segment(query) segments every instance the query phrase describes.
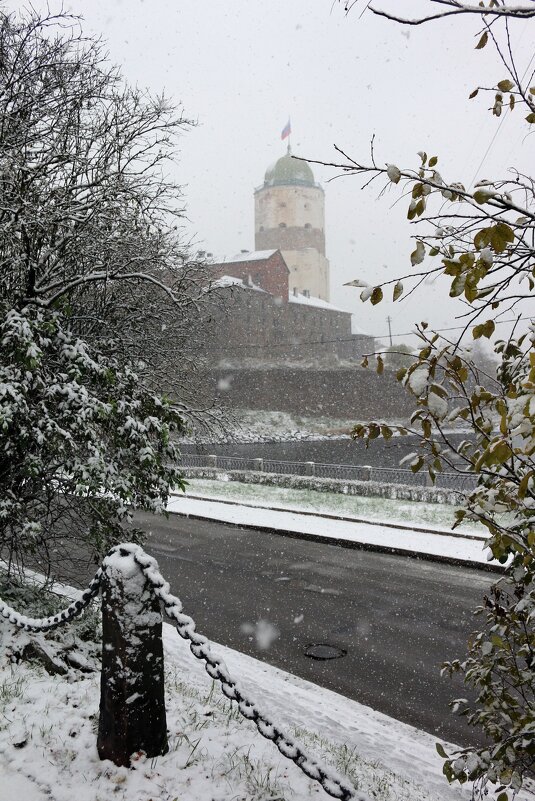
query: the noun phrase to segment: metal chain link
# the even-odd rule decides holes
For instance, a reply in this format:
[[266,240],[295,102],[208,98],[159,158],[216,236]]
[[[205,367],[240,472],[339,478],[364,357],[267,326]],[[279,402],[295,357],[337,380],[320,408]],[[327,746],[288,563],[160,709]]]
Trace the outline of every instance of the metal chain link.
[[42,632],[51,630],[71,621],[82,613],[84,610],[98,594],[100,588],[103,572],[100,567],[86,590],[82,593],[81,598],[75,601],[62,611],[54,615],[47,618],[36,619],[28,617],[17,612],[0,599],[0,614],[14,625],[23,630],[33,632]]
[[220,682],[222,692],[229,700],[237,702],[238,708],[243,717],[254,722],[260,734],[274,743],[281,754],[295,763],[307,777],[320,783],[327,794],[342,801],[370,801],[367,795],[359,793],[341,777],[309,757],[297,741],[272,722],[268,716],[247,696],[230,674],[224,661],[212,654],[208,639],[196,631],[195,623],[191,617],[183,613],[181,600],[170,593],[170,587],[159,571],[157,561],[146,553],[140,546],[127,542],[112,548],[82,596],[56,615],[41,619],[33,619],[20,614],[0,600],[0,614],[11,623],[26,631],[34,632],[47,631],[69,622],[82,613],[99,591],[108,557],[118,554],[123,557],[132,556],[156,595],[163,605],[166,615],[175,621],[177,631],[182,638],[189,641],[192,654],[205,663],[205,669],[211,678]]

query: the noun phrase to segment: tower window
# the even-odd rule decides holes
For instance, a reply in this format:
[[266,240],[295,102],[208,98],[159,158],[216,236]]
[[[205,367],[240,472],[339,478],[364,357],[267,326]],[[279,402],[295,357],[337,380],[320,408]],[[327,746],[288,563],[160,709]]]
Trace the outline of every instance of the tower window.
[[305,223],[305,229],[311,229],[312,227],[310,223]]
[[280,222],[279,225],[280,228],[287,228],[286,223],[282,222]]

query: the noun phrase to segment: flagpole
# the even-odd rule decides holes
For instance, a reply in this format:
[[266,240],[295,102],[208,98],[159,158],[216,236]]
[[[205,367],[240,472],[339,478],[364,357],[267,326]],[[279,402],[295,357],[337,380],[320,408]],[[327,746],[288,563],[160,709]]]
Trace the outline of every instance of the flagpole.
[[290,131],[288,137],[288,153],[290,156],[291,152],[291,119],[290,114],[288,118],[290,126]]

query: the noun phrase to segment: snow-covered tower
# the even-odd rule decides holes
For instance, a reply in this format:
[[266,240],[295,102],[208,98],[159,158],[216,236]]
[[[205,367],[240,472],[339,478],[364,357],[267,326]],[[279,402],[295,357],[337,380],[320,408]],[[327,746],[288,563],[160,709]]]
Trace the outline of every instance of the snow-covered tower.
[[291,294],[295,291],[329,301],[329,262],[325,255],[325,230],[324,193],[322,187],[315,182],[313,173],[308,163],[292,158],[289,146],[288,152],[266,171],[263,185],[255,189],[255,249],[259,251],[277,249],[281,251],[290,271],[289,281]]

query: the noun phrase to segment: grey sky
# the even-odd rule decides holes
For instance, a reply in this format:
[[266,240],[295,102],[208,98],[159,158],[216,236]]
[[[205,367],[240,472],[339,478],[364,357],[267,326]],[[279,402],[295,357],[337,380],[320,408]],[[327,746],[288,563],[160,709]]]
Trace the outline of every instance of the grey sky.
[[[439,156],[439,168],[444,178],[469,184],[500,122],[487,111],[489,96],[468,101],[468,93],[479,84],[491,85],[506,76],[490,48],[475,52],[477,20],[467,18],[408,29],[361,12],[365,0],[360,0],[347,17],[341,4],[325,0],[271,0],[266,5],[244,0],[200,3],[196,0],[72,0],[69,8],[85,17],[85,31],[102,35],[107,40],[111,59],[120,65],[126,79],[172,95],[200,125],[184,136],[176,176],[185,186],[189,230],[202,248],[221,256],[254,247],[252,189],[262,183],[266,167],[286,150],[279,133],[291,115],[293,153],[327,161],[335,160],[334,142],[358,159],[368,160],[370,138],[374,132],[376,161],[417,167],[419,149]],[[334,171],[314,166],[315,174],[326,190],[326,251],[331,263],[331,300],[358,314],[361,327],[378,336],[386,333],[386,314],[393,316],[393,333],[411,330],[415,320],[426,319],[437,327],[454,324],[454,303],[445,303],[432,284],[406,302],[372,307],[360,303],[357,290],[341,286],[357,276],[373,284],[408,270],[413,230],[406,221],[407,202],[394,186],[378,201],[378,183],[362,193],[357,179],[346,177],[327,183]],[[527,166],[533,143],[520,110],[510,116],[506,111],[500,130],[478,177],[501,177],[508,166]],[[533,56],[533,21],[514,25],[521,72]],[[376,4],[412,12],[426,5],[418,0],[376,0]]]

